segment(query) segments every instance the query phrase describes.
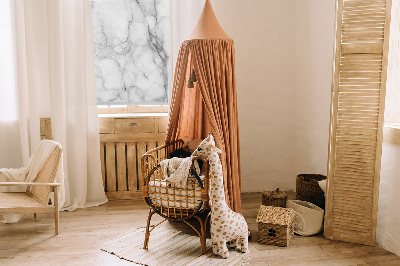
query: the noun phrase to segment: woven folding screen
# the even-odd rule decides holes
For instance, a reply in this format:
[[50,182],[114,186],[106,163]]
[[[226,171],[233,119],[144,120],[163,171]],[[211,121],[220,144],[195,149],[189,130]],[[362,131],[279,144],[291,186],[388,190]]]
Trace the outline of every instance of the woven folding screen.
[[332,93],[331,118],[328,175],[328,185],[325,228],[325,237],[332,239],[370,245],[375,244],[376,220],[378,197],[380,164],[387,65],[388,40],[391,4],[391,0],[338,0],[336,12],[336,39],[334,73]]

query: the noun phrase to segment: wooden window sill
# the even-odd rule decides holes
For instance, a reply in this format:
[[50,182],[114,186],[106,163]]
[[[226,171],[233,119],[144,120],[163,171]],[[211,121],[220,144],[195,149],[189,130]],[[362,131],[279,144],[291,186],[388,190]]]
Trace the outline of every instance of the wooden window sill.
[[99,114],[98,117],[114,117],[121,118],[138,117],[159,117],[168,116],[168,113],[121,113],[116,113],[112,114]]

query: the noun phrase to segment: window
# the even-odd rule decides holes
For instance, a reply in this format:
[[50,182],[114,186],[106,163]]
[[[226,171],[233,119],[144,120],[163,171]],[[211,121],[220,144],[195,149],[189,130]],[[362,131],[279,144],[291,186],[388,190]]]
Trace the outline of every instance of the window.
[[94,44],[97,99],[99,105],[164,105],[168,103],[168,74],[169,4],[169,0],[92,0],[92,15]]

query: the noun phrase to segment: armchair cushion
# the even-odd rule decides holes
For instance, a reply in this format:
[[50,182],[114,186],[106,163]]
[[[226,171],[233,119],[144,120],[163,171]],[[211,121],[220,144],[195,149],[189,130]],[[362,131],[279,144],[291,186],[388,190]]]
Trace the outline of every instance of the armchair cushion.
[[1,203],[0,208],[7,207],[34,207],[41,206],[41,204],[36,201],[25,193],[21,193],[17,192],[16,193],[12,192],[8,192],[6,193],[0,193],[0,201]]

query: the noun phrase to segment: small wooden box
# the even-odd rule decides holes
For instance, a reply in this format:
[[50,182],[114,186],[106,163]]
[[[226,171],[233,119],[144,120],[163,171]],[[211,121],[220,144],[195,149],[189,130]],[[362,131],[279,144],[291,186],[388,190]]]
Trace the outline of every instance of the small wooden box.
[[287,196],[288,198],[287,193],[284,192],[279,190],[279,188],[275,189],[277,190],[271,191],[264,191],[262,195],[262,205],[270,206],[279,207],[285,208],[286,206]]
[[260,243],[273,245],[285,247],[288,246],[294,235],[294,220],[296,215],[295,211],[291,209],[269,206],[261,205],[258,214],[257,218],[258,228],[258,242]]

